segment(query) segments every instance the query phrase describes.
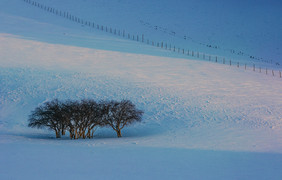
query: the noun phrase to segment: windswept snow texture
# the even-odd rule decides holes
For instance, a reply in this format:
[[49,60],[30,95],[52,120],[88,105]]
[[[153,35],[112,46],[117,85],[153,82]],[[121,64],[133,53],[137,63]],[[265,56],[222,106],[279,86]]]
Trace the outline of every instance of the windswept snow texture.
[[[154,179],[282,179],[282,79],[276,74],[272,76],[270,70],[268,75],[251,69],[192,59],[186,56],[122,38],[77,24],[30,5],[21,0],[1,0],[0,6],[0,179]],[[201,44],[210,44],[245,52],[263,58],[254,62],[266,67],[275,69],[275,74],[282,68],[274,63],[281,63],[281,3],[277,1],[234,1],[156,1],[114,0],[110,1],[36,0],[49,6],[71,12],[83,18],[102,24],[119,28],[124,28],[129,32],[138,34],[142,31],[148,38],[158,40],[167,39],[172,43],[217,55],[240,59],[240,63],[254,63],[249,59],[220,49],[205,47]],[[117,138],[113,131],[107,128],[96,130],[94,139],[70,140],[67,136],[56,140],[52,131],[27,128],[27,117],[36,106],[55,98],[62,100],[92,98],[96,100],[117,100],[128,99],[145,112],[141,123],[122,129],[123,138]],[[176,32],[176,37],[169,34],[172,30]],[[184,41],[184,34],[191,38]]]

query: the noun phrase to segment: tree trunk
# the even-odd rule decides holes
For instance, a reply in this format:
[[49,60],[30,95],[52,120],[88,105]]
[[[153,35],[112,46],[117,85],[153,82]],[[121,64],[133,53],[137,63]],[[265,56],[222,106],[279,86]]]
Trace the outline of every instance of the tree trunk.
[[70,132],[70,139],[73,139],[74,136],[72,132]]
[[73,139],[74,137],[74,131],[71,127],[69,130],[70,139]]
[[76,128],[75,130],[75,135],[74,139],[78,139],[78,133]]
[[121,132],[121,130],[119,129],[116,130],[117,136],[118,138],[122,137]]
[[90,139],[91,138],[90,135],[90,130],[88,128],[86,137]]
[[92,136],[91,135],[91,131],[93,135],[92,129],[90,129],[88,128],[87,134],[87,138],[89,138],[89,139],[94,137]]
[[55,131],[56,133],[56,138],[61,138],[60,131]]

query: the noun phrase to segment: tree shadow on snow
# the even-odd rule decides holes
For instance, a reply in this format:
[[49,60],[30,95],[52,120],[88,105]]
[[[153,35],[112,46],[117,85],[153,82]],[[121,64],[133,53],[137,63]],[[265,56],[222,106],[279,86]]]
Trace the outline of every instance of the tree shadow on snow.
[[[122,131],[122,137],[125,138],[136,138],[152,136],[156,135],[161,134],[164,132],[163,130],[158,128],[151,125],[150,126],[134,127],[125,127]],[[15,136],[14,137],[33,139],[42,140],[71,140],[67,131],[66,135],[61,137],[62,138],[56,138],[55,133],[52,131],[44,130],[44,132],[17,132],[19,133],[8,132],[1,135]],[[104,139],[117,138],[117,135],[115,131],[114,131],[110,128],[100,128],[95,131],[93,139]]]

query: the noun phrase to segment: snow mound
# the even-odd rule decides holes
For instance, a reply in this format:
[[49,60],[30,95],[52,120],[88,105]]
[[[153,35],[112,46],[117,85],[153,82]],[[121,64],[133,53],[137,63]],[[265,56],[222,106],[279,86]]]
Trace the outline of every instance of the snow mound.
[[[75,99],[92,98],[97,100],[114,99],[118,100],[125,99],[130,99],[141,109],[145,111],[143,123],[125,130],[124,136],[136,137],[153,135],[157,136],[148,142],[147,138],[140,140],[139,144],[154,144],[160,146],[173,146],[191,148],[196,148],[230,150],[273,151],[281,151],[280,139],[272,138],[281,135],[281,113],[282,103],[281,88],[282,84],[280,78],[274,77],[217,64],[192,60],[165,58],[151,56],[65,46],[37,42],[19,39],[12,36],[2,35],[1,40],[6,43],[2,49],[1,86],[1,127],[2,131],[12,132],[15,128],[27,133],[33,131],[26,127],[28,115],[39,104],[55,98],[64,99]],[[101,130],[97,136],[115,136]],[[12,47],[21,47],[20,51]],[[248,139],[240,137],[250,136]]]

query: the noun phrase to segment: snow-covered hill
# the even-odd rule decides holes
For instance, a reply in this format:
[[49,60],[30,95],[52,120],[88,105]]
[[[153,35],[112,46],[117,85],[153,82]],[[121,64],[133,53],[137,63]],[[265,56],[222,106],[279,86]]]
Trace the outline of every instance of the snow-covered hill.
[[[2,21],[3,26],[14,24],[15,25],[1,31],[21,35],[42,41],[79,46],[127,52],[132,52],[155,55],[165,55],[156,52],[144,51],[134,48],[122,48],[118,45],[115,46],[103,43],[98,45],[93,42],[98,29],[103,29],[103,32],[107,31],[106,35],[116,36],[124,34],[125,39],[129,34],[131,39],[136,39],[138,35],[140,41],[143,34],[144,43],[159,45],[163,42],[163,46],[184,50],[186,55],[190,50],[190,57],[192,51],[202,53],[206,55],[206,60],[210,54],[214,62],[217,55],[220,62],[224,57],[226,61],[231,60],[235,63],[239,62],[251,66],[254,64],[258,67],[281,70],[282,59],[281,48],[281,34],[282,28],[281,23],[281,3],[276,1],[256,1],[250,0],[242,2],[226,1],[214,1],[210,2],[205,0],[197,1],[192,0],[188,1],[128,1],[124,0],[98,1],[73,1],[63,0],[59,2],[52,0],[45,1],[41,0],[34,1],[30,0],[12,0],[14,1],[3,0],[1,8],[2,15],[7,14],[12,14],[9,18],[5,17]],[[71,42],[69,36],[77,39]],[[170,56],[178,56],[180,55],[170,53]],[[22,18],[15,18],[15,11],[17,11],[16,15]],[[65,34],[65,38],[61,36],[61,33]],[[37,20],[40,25],[34,24]],[[58,26],[62,32],[58,31]],[[83,35],[79,32],[83,31]]]
[[[200,60],[124,38],[83,26],[47,12],[26,3],[22,0],[2,0],[0,4],[0,140],[0,179],[84,179],[88,178],[109,179],[281,179],[282,155],[282,85],[280,76],[266,75],[257,71]],[[279,18],[280,3],[275,1],[266,3],[258,1],[245,1],[237,4],[226,2],[215,1],[213,5],[207,1],[124,1],[73,1],[38,0],[38,2],[72,13],[82,18],[109,26],[124,28],[129,32],[138,34],[141,30],[148,38],[157,40],[167,39],[173,43],[203,52],[234,58],[240,58],[217,49],[204,47],[195,42],[201,42],[237,49],[268,59],[281,59],[281,37],[280,30]],[[40,104],[54,98],[65,99],[74,99],[93,98],[97,100],[114,99],[130,99],[141,109],[145,111],[143,122],[123,130],[123,138],[117,139],[112,131],[105,129],[98,129],[94,139],[73,141],[66,137],[60,140],[54,139],[53,133],[46,130],[35,130],[27,127],[27,118],[31,111]],[[168,33],[160,31],[160,27],[174,30],[180,36],[172,37]],[[188,31],[194,41],[184,41],[181,37]],[[260,63],[277,71],[279,66],[261,61]],[[243,58],[239,61],[249,63],[250,59]],[[267,47],[272,51],[258,51]],[[260,14],[261,21],[254,20]],[[203,23],[212,28],[203,28]],[[255,24],[260,31],[252,28]],[[159,30],[152,29],[156,24]],[[267,27],[270,23],[274,28]]]

